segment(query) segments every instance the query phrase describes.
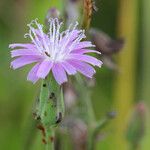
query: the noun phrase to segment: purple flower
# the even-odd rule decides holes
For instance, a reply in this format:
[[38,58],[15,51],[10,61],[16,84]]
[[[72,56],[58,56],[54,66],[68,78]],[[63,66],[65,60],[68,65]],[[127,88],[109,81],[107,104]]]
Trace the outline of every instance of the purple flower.
[[91,78],[95,72],[94,68],[90,65],[101,67],[102,62],[94,57],[87,55],[89,53],[100,53],[97,51],[89,49],[89,47],[95,47],[91,42],[87,41],[82,41],[82,39],[86,37],[83,30],[78,30],[77,27],[78,23],[74,24],[76,25],[71,24],[67,30],[62,32],[61,31],[62,22],[61,24],[58,19],[49,19],[49,30],[46,35],[43,30],[43,25],[39,24],[37,20],[33,20],[30,24],[28,24],[29,29],[29,33],[25,34],[25,37],[30,37],[32,43],[18,43],[10,44],[9,47],[13,49],[11,52],[11,58],[18,57],[10,63],[14,70],[15,69],[19,68],[32,63],[36,63],[33,67],[28,74],[27,79],[34,83],[41,78],[43,79],[52,71],[54,77],[58,84],[61,84],[67,81],[67,77],[66,73],[69,75],[73,75],[79,72],[85,76]]

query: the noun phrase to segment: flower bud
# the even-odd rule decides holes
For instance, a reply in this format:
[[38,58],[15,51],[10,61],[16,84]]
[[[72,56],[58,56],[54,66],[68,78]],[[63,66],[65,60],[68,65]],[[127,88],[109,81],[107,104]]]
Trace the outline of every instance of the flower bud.
[[95,29],[91,29],[90,32],[89,32],[92,38],[92,40],[96,46],[97,50],[101,52],[102,54],[107,55],[111,55],[118,52],[122,49],[124,44],[124,40],[122,38],[115,40],[111,39],[111,37],[110,37],[105,33],[101,31]]
[[146,108],[144,103],[141,102],[139,103],[135,106],[135,109],[133,113],[129,123],[128,125],[127,134],[127,138],[130,143],[135,150],[139,145],[144,134],[145,128],[145,116]]

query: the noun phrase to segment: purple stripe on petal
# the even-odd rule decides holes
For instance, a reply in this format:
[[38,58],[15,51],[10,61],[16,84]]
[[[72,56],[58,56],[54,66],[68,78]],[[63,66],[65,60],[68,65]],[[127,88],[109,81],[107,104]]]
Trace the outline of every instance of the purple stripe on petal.
[[35,55],[38,56],[36,55],[41,56],[41,55],[38,51],[26,49],[19,49],[11,51],[11,57],[14,58],[12,57],[25,56],[32,55],[33,56]]
[[56,63],[53,67],[52,69],[53,75],[55,79],[58,83],[58,84],[62,85],[61,84],[67,81],[67,76],[65,71],[62,66],[58,63]]
[[52,61],[44,60],[39,67],[38,72],[37,70],[37,75],[39,78],[43,78],[44,79],[48,74],[53,66],[53,63],[51,62]]
[[78,36],[80,32],[80,30],[74,30],[73,29],[72,34],[70,38],[70,42],[74,41]]
[[95,69],[91,66],[83,62],[75,60],[69,60],[68,62],[73,66],[81,73],[87,77],[92,78],[92,76],[96,73]]
[[11,62],[11,67],[12,65],[13,69],[15,69],[25,66],[25,65],[40,61],[41,61],[41,58],[40,57],[32,56],[23,56],[21,57],[20,57],[16,59]]
[[87,55],[74,54],[70,54],[70,58],[72,58],[76,60],[83,61],[91,64],[95,66],[101,67],[102,63],[102,62],[94,57]]
[[39,79],[40,78],[36,76],[38,75],[36,75],[40,65],[40,63],[37,63],[30,71],[28,74],[27,79],[28,80],[34,83],[36,83]]
[[[70,35],[68,43],[67,45],[71,44],[71,42],[75,40],[78,36],[80,32],[79,30],[75,30],[71,31],[73,33],[71,34],[70,32],[71,37]],[[60,44],[64,44],[66,41],[67,35],[65,35],[60,42]]]
[[13,43],[15,44],[11,44],[10,43],[9,48],[13,48],[11,49],[16,48],[18,47],[19,48],[24,48],[31,49],[35,48],[34,44],[30,44],[22,43]]
[[70,64],[67,62],[62,62],[61,64],[65,70],[69,75],[73,75],[77,73],[75,68]]
[[77,50],[73,50],[72,53],[82,54],[89,53],[93,53],[102,54],[100,52],[96,50],[82,49],[75,49]]

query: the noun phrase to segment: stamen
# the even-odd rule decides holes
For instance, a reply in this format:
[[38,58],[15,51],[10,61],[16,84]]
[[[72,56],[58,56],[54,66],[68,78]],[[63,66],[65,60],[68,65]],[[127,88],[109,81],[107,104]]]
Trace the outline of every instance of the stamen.
[[57,18],[56,23],[57,21],[57,26],[56,39],[56,47],[57,47],[59,43],[60,33],[60,29],[63,23],[61,22],[60,24],[58,19]]
[[30,29],[28,34],[24,34],[26,35],[24,36],[27,37],[27,35],[29,36],[32,41],[35,45],[37,49],[41,52],[42,51],[41,48],[34,39],[32,35],[32,31]]
[[[26,25],[28,26],[30,30],[29,31],[29,37],[31,35],[33,38],[32,34],[33,32],[34,38],[37,40],[34,42],[37,42],[38,46],[41,47],[41,43],[38,38],[36,32],[35,34],[35,30],[31,25],[35,22],[33,21],[29,24]],[[32,32],[31,33],[31,31],[32,31]]]
[[76,44],[77,44],[84,38],[86,38],[85,34],[85,30],[80,30],[80,33],[77,38],[73,41],[68,50],[67,53],[70,53]]
[[43,43],[44,46],[47,52],[49,51],[49,48],[46,42],[45,36],[43,32],[43,25],[41,25],[36,21],[38,20],[34,20],[34,21],[38,28],[41,34],[42,39]]
[[[55,61],[59,61],[65,57],[71,52],[75,45],[79,43],[82,39],[86,37],[84,33],[86,32],[83,30],[77,30],[77,37],[74,37],[76,38],[72,40],[72,37],[74,34],[78,25],[78,22],[73,23],[75,24],[70,24],[67,30],[60,33],[60,30],[63,23],[61,22],[59,22],[58,18],[52,19],[51,17],[48,22],[49,22],[49,32],[47,38],[43,31],[43,25],[42,25],[38,23],[38,19],[33,20],[29,25],[28,23],[29,30],[30,28],[29,33],[25,34],[25,37],[30,37],[32,41],[35,45],[38,50],[42,53],[49,57],[53,60]],[[32,26],[36,25],[37,29]],[[68,44],[69,46],[66,50],[66,48]],[[69,42],[70,42],[70,40],[71,40],[70,45]],[[39,33],[39,38],[38,36]],[[48,38],[49,40],[46,39]],[[63,38],[63,42],[62,40]]]
[[73,32],[77,26],[78,25],[77,21],[76,23],[73,28],[73,29],[70,28],[74,25],[72,24],[71,23],[68,29],[69,30],[66,30],[64,37],[66,38],[65,42],[61,49],[64,50],[64,49],[67,45],[69,42],[70,38],[73,34]]

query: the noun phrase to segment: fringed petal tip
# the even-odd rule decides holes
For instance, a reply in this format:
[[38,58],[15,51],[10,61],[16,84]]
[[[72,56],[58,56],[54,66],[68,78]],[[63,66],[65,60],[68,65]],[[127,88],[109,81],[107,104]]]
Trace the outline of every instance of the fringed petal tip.
[[13,69],[13,65],[12,67],[11,63],[9,67],[12,69]]
[[61,82],[56,82],[60,85],[61,85],[67,82],[69,80],[65,80]]
[[27,79],[27,80],[32,82],[34,85],[40,78],[36,76],[38,75],[36,75],[40,65],[40,63],[37,63],[30,71],[28,74]]
[[11,58],[14,58],[13,53],[11,50],[10,54]]
[[60,85],[66,82],[67,82],[68,78],[67,80],[67,76],[66,73],[63,67],[58,63],[57,63],[53,66],[52,71],[53,75],[58,84]]
[[102,53],[100,52],[96,50],[95,49],[96,52],[95,53],[100,55]]
[[36,84],[39,80],[41,78],[37,78],[36,80],[27,79],[27,81],[31,82],[32,84]]
[[91,41],[91,47],[96,47],[94,44],[93,45]]
[[27,82],[28,81],[32,83],[34,84],[38,81],[34,81],[27,78]]
[[100,55],[102,53],[96,50],[87,50],[89,49],[85,50],[85,53],[95,53]]
[[101,68],[103,64],[103,62],[99,60],[99,64],[98,67]]
[[10,53],[11,58],[17,57],[14,51],[16,50],[12,50]]
[[9,44],[9,46],[8,47],[12,49],[15,48],[15,44]]
[[23,44],[19,43],[12,43],[14,44],[9,44],[9,48],[13,49],[17,47],[22,47]]
[[15,63],[11,62],[10,67],[11,69],[16,70],[18,68],[13,64]]
[[97,54],[101,54],[100,50],[96,50],[97,52]]

